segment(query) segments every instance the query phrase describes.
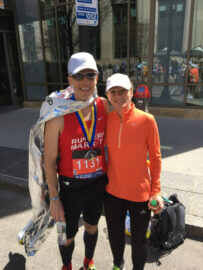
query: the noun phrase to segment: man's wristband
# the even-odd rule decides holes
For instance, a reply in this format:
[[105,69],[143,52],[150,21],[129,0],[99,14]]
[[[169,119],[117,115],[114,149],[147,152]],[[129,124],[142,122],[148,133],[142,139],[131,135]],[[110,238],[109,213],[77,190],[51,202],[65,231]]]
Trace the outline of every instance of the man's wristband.
[[50,201],[54,201],[58,199],[59,199],[59,195],[56,196],[51,198],[50,197]]

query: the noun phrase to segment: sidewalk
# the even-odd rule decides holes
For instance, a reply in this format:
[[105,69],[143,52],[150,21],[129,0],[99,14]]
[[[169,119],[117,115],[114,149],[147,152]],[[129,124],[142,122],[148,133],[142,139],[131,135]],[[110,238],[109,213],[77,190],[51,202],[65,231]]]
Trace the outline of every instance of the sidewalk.
[[[198,240],[203,240],[203,164],[202,160],[203,156],[203,120],[198,120],[171,118],[156,118],[160,133],[162,156],[162,172],[161,177],[162,191],[167,197],[173,193],[177,193],[180,200],[186,207],[186,213],[187,235]],[[0,186],[6,186],[18,188],[28,189],[28,183],[27,179],[28,173],[28,148],[29,128],[38,120],[39,113],[39,109],[24,108],[0,114]]]
[[[19,232],[32,215],[29,196],[25,193],[2,189],[0,188],[0,224],[1,229],[0,238],[1,245],[0,246],[0,262],[1,270],[48,270],[61,270],[61,266],[62,264],[57,244],[57,238],[56,225],[52,230],[46,241],[42,244],[40,249],[35,256],[31,257],[26,256],[25,251],[23,246],[18,244],[16,237]],[[145,270],[199,270],[203,268],[202,253],[203,247],[202,242],[190,239],[186,239],[183,245],[181,245],[168,256],[165,256],[160,259],[161,266],[157,266],[154,257],[150,262],[146,263]],[[104,215],[103,214],[99,222],[99,231],[98,240],[95,252],[94,259],[98,270],[112,270],[112,257],[107,232],[107,228]],[[81,268],[84,257],[84,250],[83,237],[84,227],[81,225],[75,239],[75,249],[73,255],[73,270],[78,270]],[[124,258],[125,258],[125,270],[132,270],[130,241],[130,237],[126,237],[126,242]]]

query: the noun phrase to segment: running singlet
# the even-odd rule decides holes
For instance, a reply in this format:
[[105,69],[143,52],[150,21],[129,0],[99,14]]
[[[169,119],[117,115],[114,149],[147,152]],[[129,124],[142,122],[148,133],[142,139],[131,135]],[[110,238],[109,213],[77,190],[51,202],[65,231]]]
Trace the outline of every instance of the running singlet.
[[[96,115],[96,121],[94,138],[92,142],[92,147],[88,142],[84,134],[83,129],[76,113],[69,114],[64,116],[64,126],[63,131],[59,138],[59,155],[58,170],[58,174],[71,178],[86,179],[92,178],[96,178],[104,174],[105,170],[104,138],[104,133],[106,122],[106,114],[103,102],[100,97],[95,101]],[[89,130],[91,129],[92,120],[85,122]]]

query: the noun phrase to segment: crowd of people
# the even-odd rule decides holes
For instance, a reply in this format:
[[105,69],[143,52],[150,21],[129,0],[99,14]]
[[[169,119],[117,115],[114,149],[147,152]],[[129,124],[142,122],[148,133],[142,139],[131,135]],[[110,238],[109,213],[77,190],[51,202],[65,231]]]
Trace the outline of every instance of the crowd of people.
[[[107,78],[115,73],[118,73],[127,74],[127,63],[124,61],[120,63],[110,64],[108,64],[98,65],[99,75],[99,81],[103,81],[106,82]],[[136,62],[137,61],[133,62],[130,63],[129,72],[129,76],[130,78],[134,78],[139,82],[143,82],[147,81],[148,71],[148,66],[146,61],[141,61],[141,59],[140,59]]]
[[[163,82],[167,79],[163,76],[166,76],[167,69],[168,67],[168,75],[167,80],[170,82],[184,82],[185,80],[187,68],[186,62],[182,61],[179,61],[175,58],[170,61],[169,64],[162,61],[158,60],[155,61],[153,67],[153,74],[152,72],[153,77],[153,81],[158,82]],[[188,83],[197,83],[199,80],[199,69],[198,65],[190,61],[188,67]]]
[[[106,79],[106,93],[107,99],[98,97],[88,106],[76,112],[54,118],[46,123],[44,137],[44,164],[46,179],[48,185],[50,200],[50,213],[56,222],[62,221],[67,223],[66,232],[67,240],[63,245],[59,244],[59,249],[63,263],[62,270],[72,270],[72,256],[74,249],[74,239],[78,230],[78,224],[81,213],[83,214],[85,251],[83,265],[83,269],[90,270],[95,270],[96,268],[93,258],[98,236],[98,223],[104,206],[109,238],[113,259],[113,265],[106,268],[115,270],[124,269],[125,225],[125,218],[128,210],[130,215],[131,227],[132,269],[137,270],[144,269],[146,258],[146,233],[151,213],[150,202],[155,199],[158,203],[157,214],[163,209],[160,186],[161,156],[159,135],[156,121],[152,115],[136,108],[132,102],[133,92],[133,85],[128,76],[117,72]],[[98,79],[98,71],[95,59],[91,54],[83,52],[71,55],[68,64],[68,84],[73,87],[74,92],[70,99],[77,101],[86,101],[93,97]],[[108,100],[115,110],[108,112]],[[107,149],[107,161],[104,150],[105,145]],[[150,161],[150,171],[147,165],[148,157]]]

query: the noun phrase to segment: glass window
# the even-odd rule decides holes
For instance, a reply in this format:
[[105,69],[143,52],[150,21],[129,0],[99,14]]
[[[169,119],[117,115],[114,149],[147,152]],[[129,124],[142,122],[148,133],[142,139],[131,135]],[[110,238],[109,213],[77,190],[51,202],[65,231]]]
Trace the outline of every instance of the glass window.
[[149,41],[149,32],[150,10],[150,6],[147,0],[131,1],[131,10],[131,14],[137,15],[137,17],[134,16],[130,18],[130,51],[131,49],[130,56],[130,72],[129,77],[130,75],[131,80],[138,82],[147,82],[148,74],[148,63]]
[[16,6],[17,18],[18,28],[20,39],[21,51],[23,63],[24,74],[25,82],[45,82],[45,76],[43,62],[42,48],[40,32],[39,18],[38,9],[38,1],[32,0],[28,1],[20,0],[16,0]]
[[56,4],[56,0],[43,0],[41,1],[46,2],[44,3],[48,6],[54,6]]
[[59,68],[59,60],[57,47],[56,28],[56,24],[55,13],[54,8],[47,5],[47,1],[41,1],[41,6],[42,22],[43,34],[44,44],[45,54],[47,81],[50,82],[58,82],[60,81]]
[[44,99],[46,95],[46,90],[45,86],[41,85],[27,85],[26,88],[27,96],[28,100],[33,101],[39,101],[44,100]]
[[51,0],[57,2],[58,4],[63,3],[71,3],[71,4],[75,1],[73,0]]
[[180,106],[183,104],[184,90],[184,86],[153,86],[152,89],[152,105],[165,105]]
[[159,7],[159,11],[162,12],[166,11],[166,5],[160,5]]
[[[3,39],[3,33],[0,33],[0,52],[1,50],[0,59],[0,104],[11,104],[10,88],[9,81],[7,66],[5,55],[4,44]],[[2,53],[3,51],[4,53]]]
[[62,66],[63,82],[67,82],[67,62],[70,56],[74,53],[79,52],[79,35],[78,26],[76,23],[75,6],[73,5],[67,5],[65,6],[61,6],[57,8],[57,15],[58,25],[60,49],[61,53]]
[[19,57],[17,47],[16,37],[14,33],[8,33],[7,36],[8,42],[8,46],[10,65],[11,73],[12,87],[15,94],[15,95],[22,96],[23,92],[22,91],[21,81],[21,77],[19,65]]
[[[70,56],[74,53],[81,51],[87,51],[93,54],[96,59],[100,59],[101,56],[100,51],[101,46],[100,35],[100,28],[103,24],[103,22],[109,12],[109,8],[112,4],[108,1],[104,3],[100,2],[100,14],[99,18],[100,22],[99,26],[95,27],[77,25],[76,21],[75,6],[74,4],[70,4],[62,6],[57,6],[57,18],[59,37],[59,41],[60,45],[59,45],[61,56],[62,64],[62,68],[63,82],[67,82],[67,62]],[[107,39],[105,35],[105,41]],[[101,69],[100,67],[97,68]]]
[[188,31],[189,27],[188,20],[190,12],[190,3],[186,0],[173,0],[169,1],[163,0],[156,1],[157,8],[155,24],[154,50],[154,54],[152,76],[152,80],[155,82],[184,82],[185,77],[186,63],[186,53],[184,52],[187,48],[188,40]]
[[177,11],[182,12],[183,8],[183,4],[177,4]]
[[48,85],[48,94],[49,94],[55,91],[62,90],[60,89],[64,89],[67,87],[62,87],[59,85]]
[[186,105],[191,106],[203,106],[203,86],[197,85],[191,85],[187,87],[186,104]]
[[15,27],[13,17],[11,16],[0,16],[0,30],[3,31],[15,31]]
[[127,57],[127,4],[116,4],[118,5],[113,5],[113,13],[114,33],[114,57],[117,58],[123,58]]
[[[192,38],[190,55],[190,59],[188,67],[188,82],[186,100],[186,105],[191,106],[203,106],[203,88],[201,85],[203,81],[203,42],[202,25],[203,27],[202,21],[203,5],[203,1],[197,0],[195,1],[194,10],[193,22],[192,33]],[[189,53],[186,50],[185,54]]]
[[[116,72],[127,73],[127,1],[113,1],[109,0],[107,1],[100,1],[100,7],[99,5],[100,13],[100,57],[97,61],[99,72],[99,82],[105,82],[107,78]],[[101,84],[98,89],[99,93],[103,95],[104,88]],[[132,10],[132,17],[135,17],[135,12],[136,11]]]
[[203,73],[203,66],[202,68],[203,62],[203,37],[202,28],[203,26],[202,21],[203,5],[203,1],[197,0],[195,1],[194,14],[193,24],[192,35],[192,40],[190,56],[190,64],[196,64],[198,69],[200,73],[200,77],[198,81],[198,82],[202,82]]

